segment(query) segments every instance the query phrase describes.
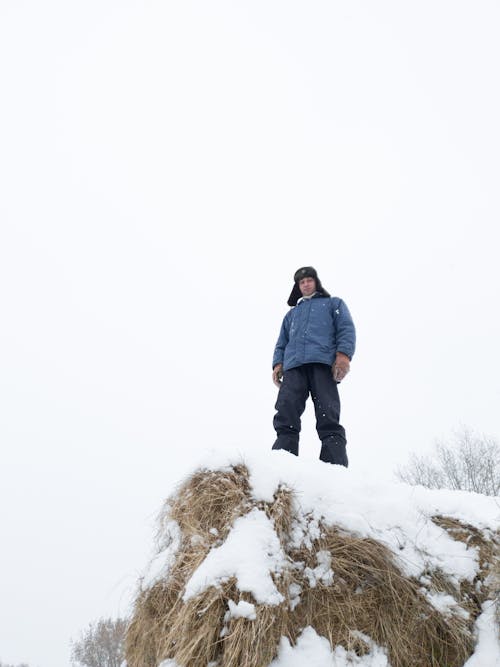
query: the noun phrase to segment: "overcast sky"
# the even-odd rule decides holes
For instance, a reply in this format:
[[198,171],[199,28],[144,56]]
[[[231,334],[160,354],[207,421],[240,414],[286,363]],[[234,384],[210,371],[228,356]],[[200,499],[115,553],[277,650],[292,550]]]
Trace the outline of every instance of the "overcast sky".
[[[313,264],[327,290],[347,301],[358,330],[358,349],[341,393],[351,469],[385,481],[412,451],[423,452],[462,423],[498,438],[500,303],[498,268],[500,155],[499,6],[494,0],[353,1],[92,0],[2,0],[0,7],[0,309],[0,440],[1,446],[0,661],[37,667],[68,667],[70,641],[91,621],[105,615],[125,615],[151,546],[155,516],[163,500],[206,446],[270,452],[276,390],[271,381],[271,357],[296,268]],[[304,419],[301,456],[316,459],[319,448],[310,404]]]

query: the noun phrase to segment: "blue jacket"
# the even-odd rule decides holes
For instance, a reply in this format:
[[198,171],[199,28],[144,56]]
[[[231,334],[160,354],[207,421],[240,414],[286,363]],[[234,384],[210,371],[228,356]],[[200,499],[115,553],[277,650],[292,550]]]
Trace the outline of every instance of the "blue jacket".
[[352,359],[355,349],[355,328],[347,306],[339,297],[327,297],[317,294],[311,298],[300,300],[297,305],[288,312],[284,318],[274,352],[273,361],[273,367],[279,363],[283,363],[283,371],[308,363],[320,363],[332,365],[337,352],[342,352]]

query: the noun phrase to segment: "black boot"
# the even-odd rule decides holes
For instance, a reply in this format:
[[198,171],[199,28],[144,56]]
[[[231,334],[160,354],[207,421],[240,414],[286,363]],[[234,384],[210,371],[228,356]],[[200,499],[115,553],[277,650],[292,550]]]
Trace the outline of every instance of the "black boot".
[[299,444],[299,440],[298,436],[292,436],[288,434],[278,434],[277,438],[271,449],[276,450],[282,449],[287,451],[297,456],[298,456]]
[[330,436],[322,440],[322,444],[320,456],[320,460],[326,462],[343,466],[348,467],[348,459],[346,451],[346,441],[339,436]]

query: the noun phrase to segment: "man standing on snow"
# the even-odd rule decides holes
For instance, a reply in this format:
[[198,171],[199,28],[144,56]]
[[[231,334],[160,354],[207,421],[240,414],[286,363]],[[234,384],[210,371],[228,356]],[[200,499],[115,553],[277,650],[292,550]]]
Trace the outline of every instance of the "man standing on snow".
[[298,269],[294,275],[294,285],[287,304],[292,307],[284,318],[273,355],[273,381],[279,388],[273,425],[278,435],[272,449],[284,449],[298,456],[299,435],[301,426],[300,417],[304,411],[309,392],[314,403],[317,431],[322,444],[319,460],[347,467],[346,440],[344,428],[339,424],[340,402],[337,384],[343,380],[350,368],[350,362],[355,350],[355,328],[347,306],[340,298],[330,296],[322,286],[315,269],[309,266]]

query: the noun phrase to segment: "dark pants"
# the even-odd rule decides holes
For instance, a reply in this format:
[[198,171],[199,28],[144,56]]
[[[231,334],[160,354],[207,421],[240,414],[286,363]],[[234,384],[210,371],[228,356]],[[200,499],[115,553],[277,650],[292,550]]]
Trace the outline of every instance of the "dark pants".
[[331,366],[323,364],[313,363],[304,365],[285,371],[275,407],[277,411],[273,423],[278,436],[272,449],[284,449],[298,456],[299,440],[299,435],[301,428],[300,418],[304,411],[307,399],[310,393],[313,401],[316,417],[316,428],[322,444],[320,455],[320,460],[331,463],[343,465],[347,468],[348,462],[346,451],[346,440],[344,428],[339,424],[340,410],[340,402],[337,384],[333,378]]

